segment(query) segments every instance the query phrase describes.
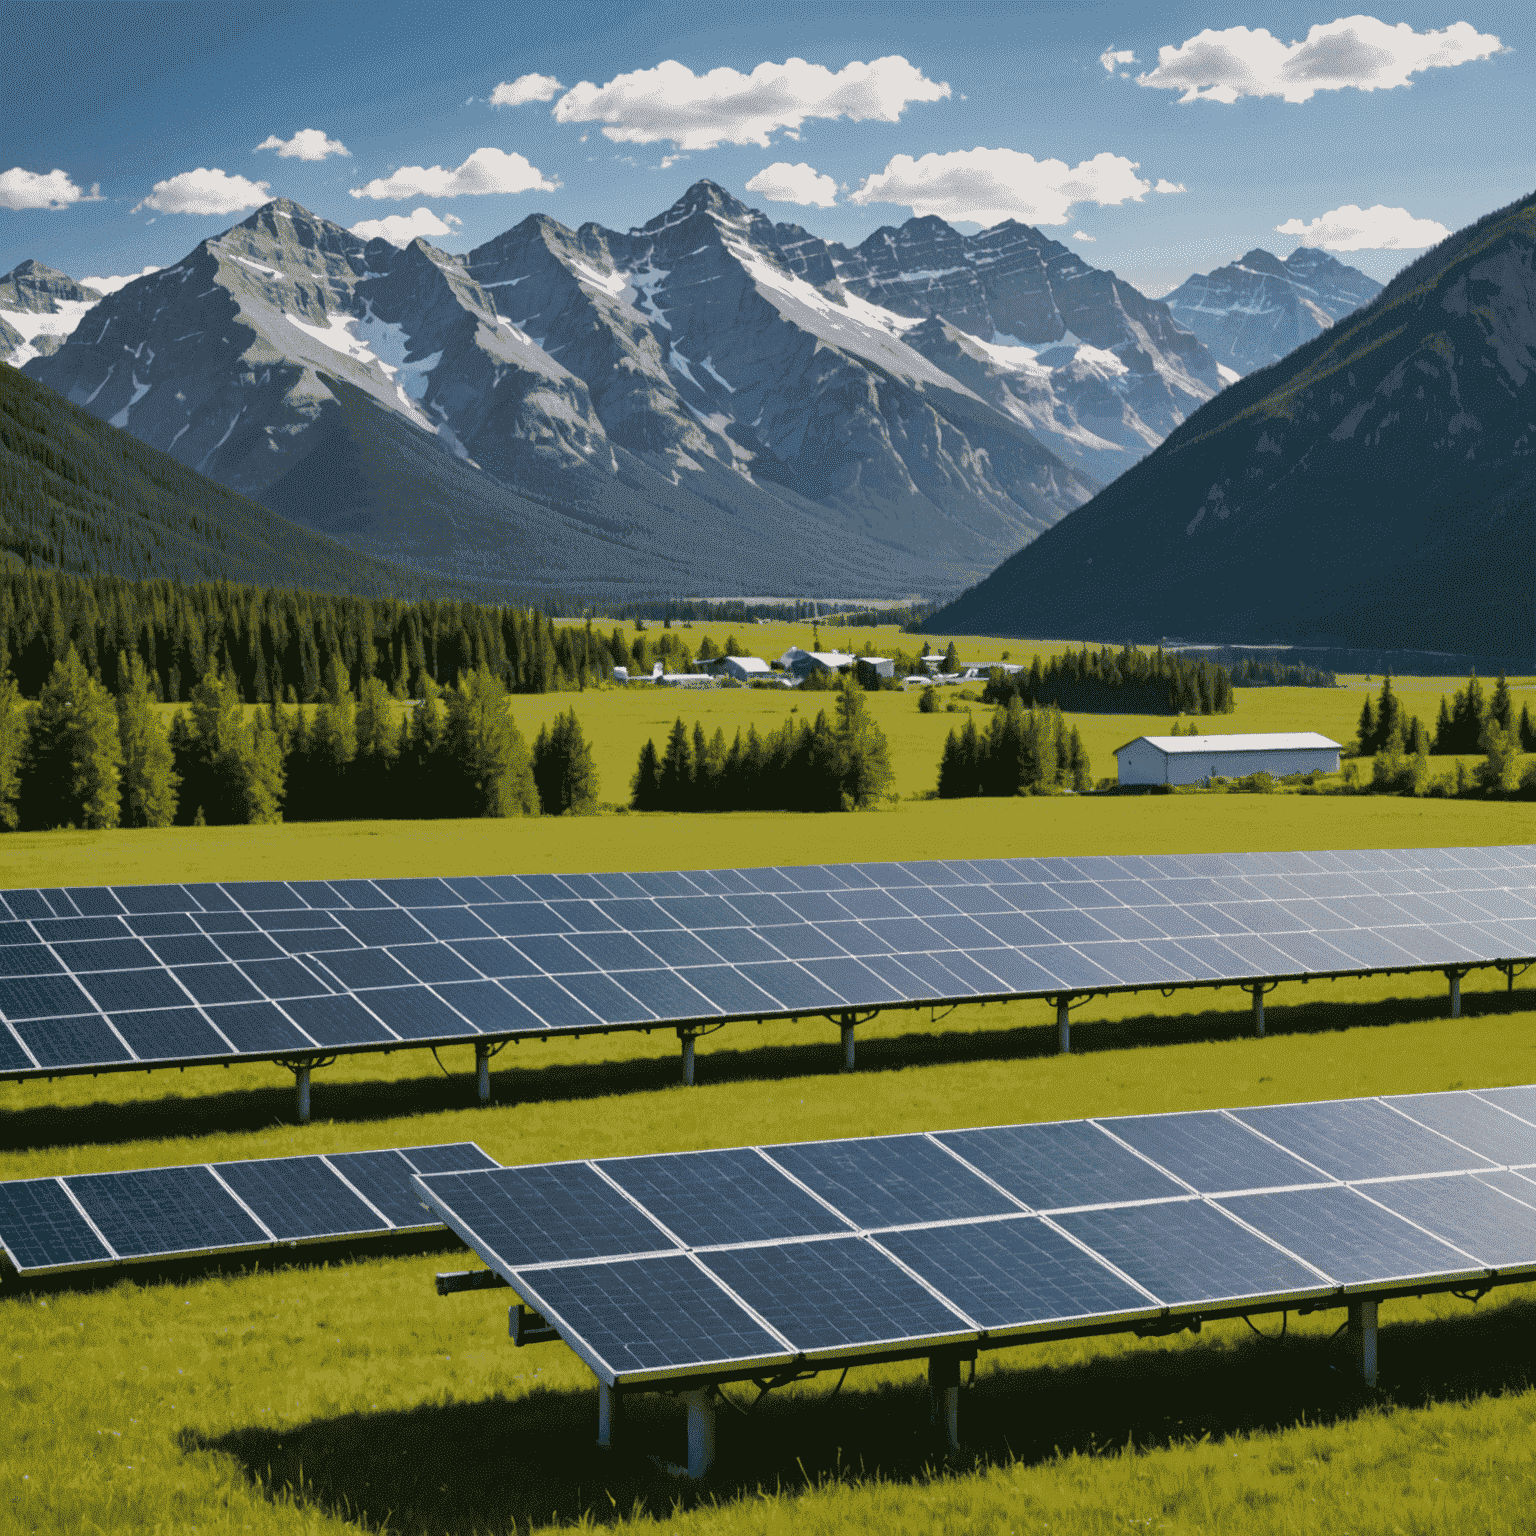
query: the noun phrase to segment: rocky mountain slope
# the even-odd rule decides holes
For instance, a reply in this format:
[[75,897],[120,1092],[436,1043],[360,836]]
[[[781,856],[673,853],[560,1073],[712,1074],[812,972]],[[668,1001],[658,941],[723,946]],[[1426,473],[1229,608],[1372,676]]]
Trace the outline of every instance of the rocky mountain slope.
[[[277,511],[365,549],[518,592],[823,591],[938,594],[956,589],[1050,526],[1150,447],[1220,385],[1215,360],[1162,306],[1019,224],[963,238],[937,220],[915,220],[849,251],[758,213],[702,181],[662,215],[626,233],[532,217],[463,258],[358,237],[279,199],[170,267],[111,294],[58,353],[29,361],[26,371],[96,414]],[[918,262],[956,265],[941,281]]]
[[79,574],[238,581],[380,595],[480,595],[477,591],[423,579],[420,573],[365,556],[281,518],[102,421],[14,369],[0,368],[0,565],[48,567]]
[[1284,261],[1261,249],[1253,249],[1237,261],[1208,274],[1195,274],[1164,298],[1173,318],[1203,342],[1222,366],[1241,376],[1277,361],[1380,294],[1383,285],[1317,248],[1299,247]]
[[901,342],[885,312],[793,276],[774,247],[775,227],[704,182],[664,216],[629,235],[532,218],[462,261],[418,241],[402,250],[357,236],[278,200],[174,265],[111,294],[67,345],[26,371],[88,409],[267,506],[365,549],[521,593],[800,590],[808,583],[865,592],[952,590],[1086,499],[1096,487],[1023,428]]
[[934,631],[1150,640],[1173,634],[1210,641],[1287,641],[1484,653],[1530,663],[1536,656],[1536,194],[1457,233],[1402,271],[1375,300],[1278,363],[1232,386],[1179,427],[1157,451],[932,619]]
[[1024,424],[1065,459],[1105,483],[1131,466],[1223,385],[1215,360],[1200,341],[1175,322],[1167,307],[1030,227],[1011,220],[969,237],[931,215],[877,230],[855,249],[826,247],[832,269],[847,291],[901,316],[926,322],[903,334],[905,340],[1005,413]]
[[52,355],[104,294],[34,260],[24,261],[0,279],[0,360],[19,368],[36,357]]

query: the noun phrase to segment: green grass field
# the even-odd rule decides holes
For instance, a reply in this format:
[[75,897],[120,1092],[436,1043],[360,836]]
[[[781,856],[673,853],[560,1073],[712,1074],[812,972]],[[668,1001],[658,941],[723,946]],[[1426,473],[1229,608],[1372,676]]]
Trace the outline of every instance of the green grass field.
[[[683,1531],[851,1531],[1527,1532],[1536,1495],[1536,1286],[1495,1293],[1475,1307],[1444,1296],[1383,1306],[1379,1391],[1360,1388],[1333,1333],[1342,1313],[1291,1319],[1285,1339],[1256,1338],[1240,1320],[1166,1340],[1086,1339],[985,1355],[962,1405],[963,1454],[945,1461],[929,1435],[921,1364],[871,1368],[774,1393],[750,1421],[722,1412],[718,1469],[696,1488],[652,1461],[682,1459],[682,1409],[664,1396],[637,1400],[615,1452],[597,1452],[592,1377],[560,1344],[515,1352],[506,1337],[504,1292],[436,1298],[430,1276],[466,1259],[443,1244],[440,1251],[341,1255],[25,1289],[0,1281],[0,1531],[392,1531],[455,1536],[580,1524],[657,1524]],[[1509,994],[1491,971],[1467,978],[1462,1020],[1449,1021],[1440,975],[1284,986],[1268,1000],[1269,1038],[1250,1039],[1247,997],[1235,990],[1098,999],[1074,1016],[1074,1055],[1057,1057],[1053,1017],[1043,1002],[884,1015],[860,1031],[858,1073],[837,1074],[837,1031],[825,1021],[732,1026],[700,1042],[698,1088],[677,1087],[677,1043],[669,1031],[528,1044],[495,1058],[491,1107],[475,1106],[470,1051],[347,1057],[315,1077],[315,1123],[293,1126],[291,1077],[269,1065],[0,1085],[0,1178],[473,1138],[504,1163],[962,1125],[1536,1081],[1536,1006],[1529,978]],[[532,822],[347,824],[15,836],[0,839],[0,885],[675,867],[861,859],[1536,842],[1536,803],[1181,795],[1143,799],[918,802],[860,815],[611,816]],[[626,778],[640,734],[692,715],[768,707],[744,692],[663,697],[615,690],[515,701],[524,729],[570,702]],[[1363,688],[1247,691],[1220,729],[1352,729]],[[927,787],[949,716],[917,716],[914,697],[878,696],[904,790]],[[1082,715],[1111,747],[1158,722]]]

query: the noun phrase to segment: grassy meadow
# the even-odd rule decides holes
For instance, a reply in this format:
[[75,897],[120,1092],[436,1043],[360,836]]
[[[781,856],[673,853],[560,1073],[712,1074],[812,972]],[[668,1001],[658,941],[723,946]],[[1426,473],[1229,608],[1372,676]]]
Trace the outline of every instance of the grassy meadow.
[[[505,1292],[436,1298],[430,1276],[467,1260],[445,1240],[402,1252],[341,1252],[22,1287],[0,1276],[0,1532],[173,1531],[487,1533],[576,1525],[662,1525],[683,1533],[911,1531],[1523,1533],[1536,1503],[1536,1287],[1515,1287],[1472,1306],[1445,1296],[1383,1306],[1380,1388],[1367,1392],[1350,1373],[1335,1311],[1298,1319],[1207,1325],[1200,1337],[1088,1339],[985,1354],[962,1403],[962,1454],[944,1459],[928,1430],[922,1363],[874,1367],[774,1392],[748,1420],[722,1409],[718,1468],[697,1488],[667,1470],[684,1455],[682,1408],[661,1395],[634,1401],[615,1451],[597,1451],[592,1377],[561,1344],[514,1352],[505,1334]],[[313,1124],[293,1125],[291,1077],[271,1064],[0,1085],[0,1178],[471,1139],[506,1163],[1000,1122],[1536,1082],[1536,1010],[1531,983],[1478,972],[1464,982],[1464,1018],[1449,1021],[1440,975],[1283,986],[1268,999],[1268,1039],[1250,1039],[1247,996],[1235,990],[1099,998],[1074,1015],[1073,1056],[1056,1056],[1053,1013],[1043,1002],[884,1014],[859,1030],[859,1072],[838,1074],[837,1030],[826,1021],[733,1025],[699,1042],[699,1087],[678,1087],[677,1042],[669,1030],[510,1047],[493,1061],[491,1106],[476,1105],[470,1048],[345,1057],[315,1076]],[[521,822],[366,823],[12,835],[0,839],[0,885],[716,866],[866,859],[1536,842],[1536,803],[1197,794],[1130,799],[914,800],[859,815],[602,816]],[[513,700],[524,733],[573,704],[597,753],[605,800],[621,800],[641,739],[684,719],[765,726],[826,699],[737,690],[681,695],[607,689]],[[1314,729],[1349,740],[1366,683],[1335,690],[1246,690],[1215,730]],[[913,694],[872,696],[905,796],[930,788],[950,715],[919,716]],[[1113,773],[1112,747],[1167,720],[1077,715],[1099,776]],[[1428,723],[1456,680],[1402,680],[1398,692]],[[759,626],[737,636],[765,656],[810,637],[809,626]],[[962,657],[1026,657],[1042,645],[959,639]],[[858,647],[862,632],[822,628],[823,646]]]

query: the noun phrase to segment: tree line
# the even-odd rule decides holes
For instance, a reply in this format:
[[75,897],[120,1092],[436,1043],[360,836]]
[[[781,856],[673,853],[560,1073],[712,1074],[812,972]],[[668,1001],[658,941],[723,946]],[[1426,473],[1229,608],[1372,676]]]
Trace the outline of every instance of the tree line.
[[1191,660],[1159,648],[1147,652],[1127,646],[1118,651],[1105,647],[1093,652],[1086,645],[1079,651],[1068,650],[1043,664],[1037,654],[1029,669],[1009,674],[995,667],[983,693],[983,703],[1005,705],[1016,696],[1026,709],[1052,705],[1064,711],[1152,714],[1225,714],[1234,711],[1233,678],[1228,668],[1203,658]]
[[312,719],[293,707],[246,708],[232,680],[210,669],[164,730],[145,669],[133,658],[115,699],[71,649],[45,680],[35,707],[26,705],[14,677],[0,675],[0,829],[141,827],[369,818],[499,817],[588,811],[596,802],[599,779],[573,709],[541,730],[531,752],[513,720],[504,683],[484,666],[464,674],[445,690],[425,678],[424,696],[395,724],[398,707],[379,678],[369,678],[355,695],[336,662]]
[[750,725],[744,736],[739,728],[729,746],[720,727],[708,738],[697,720],[690,734],[679,716],[659,753],[652,738],[642,747],[631,785],[631,807],[643,811],[795,810],[819,812],[867,808],[888,796],[893,777],[885,735],[869,713],[862,688],[847,680],[838,690],[833,721],[821,710],[813,723],[791,720],[762,736]]
[[1090,790],[1093,786],[1090,760],[1076,727],[1066,728],[1060,708],[1053,704],[1026,708],[1017,692],[994,713],[985,731],[979,731],[970,715],[959,732],[950,730],[938,768],[938,797],[1006,796],[1057,789]]
[[619,629],[606,637],[587,625],[556,625],[543,612],[464,601],[342,595],[223,582],[131,581],[111,576],[81,577],[36,569],[0,573],[0,673],[9,669],[26,697],[35,699],[56,665],[73,649],[89,675],[114,695],[125,689],[136,661],[152,693],[163,702],[186,702],[210,670],[229,681],[243,703],[317,702],[335,666],[343,669],[354,691],[373,678],[396,698],[423,696],[424,678],[446,687],[462,674],[487,669],[511,693],[536,693],[583,686],[609,677],[613,666],[630,660],[630,646]]

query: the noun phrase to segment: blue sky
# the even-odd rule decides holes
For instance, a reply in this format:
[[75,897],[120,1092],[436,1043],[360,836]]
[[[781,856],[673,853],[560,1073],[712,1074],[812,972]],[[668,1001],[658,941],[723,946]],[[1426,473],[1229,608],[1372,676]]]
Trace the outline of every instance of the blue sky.
[[1294,4],[858,3],[586,3],[245,0],[219,5],[170,0],[7,0],[0,64],[0,272],[31,256],[79,277],[124,275],[166,264],[243,217],[271,189],[349,227],[374,223],[404,239],[407,219],[445,250],[465,251],[536,212],[625,229],[661,212],[694,180],[707,176],[776,218],[849,243],[919,212],[939,212],[964,229],[1018,216],[1154,294],[1260,244],[1283,257],[1305,239],[1384,280],[1437,236],[1533,189],[1536,9],[1528,3],[1408,4],[1355,16],[1340,7]]

